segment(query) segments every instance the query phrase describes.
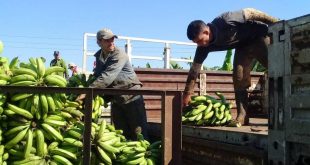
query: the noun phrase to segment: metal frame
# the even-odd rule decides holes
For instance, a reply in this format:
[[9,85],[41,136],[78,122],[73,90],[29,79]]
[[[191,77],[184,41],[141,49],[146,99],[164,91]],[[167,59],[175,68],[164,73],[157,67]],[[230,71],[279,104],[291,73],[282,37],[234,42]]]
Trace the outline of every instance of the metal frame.
[[[151,39],[122,36],[118,36],[119,41],[120,40],[126,40],[125,49],[125,50],[128,55],[130,60],[132,59],[136,59],[155,60],[164,61],[164,68],[169,69],[170,63],[170,61],[183,62],[192,62],[192,60],[177,58],[171,58],[171,52],[170,45],[174,44],[179,45],[192,46],[196,46],[196,44],[194,43],[184,42],[165,40]],[[159,43],[163,43],[163,57],[149,56],[137,55],[133,55],[132,52],[132,44],[130,44],[134,41],[148,42]],[[84,33],[83,42],[83,64],[82,69],[83,73],[88,73],[87,68],[87,56],[92,56],[96,53],[94,52],[89,52],[88,49],[88,38],[90,37],[94,38],[97,35],[93,33]]]
[[[161,96],[162,108],[162,115],[161,117],[162,129],[163,155],[162,160],[162,164],[166,165],[169,164],[181,164],[181,144],[182,140],[181,123],[181,112],[182,106],[181,101],[182,95],[181,91],[173,91],[151,90],[142,90],[144,89],[136,90],[108,89],[88,88],[71,88],[49,87],[42,87],[20,86],[0,86],[0,91],[9,93],[13,92],[30,93],[63,93],[86,94],[87,96],[85,102],[85,109],[92,109],[92,96],[99,94],[118,95],[128,94],[147,95],[157,95]],[[83,161],[85,165],[90,165],[91,138],[91,123],[92,119],[91,116],[92,112],[86,110],[84,115],[84,125],[85,127],[83,137]]]

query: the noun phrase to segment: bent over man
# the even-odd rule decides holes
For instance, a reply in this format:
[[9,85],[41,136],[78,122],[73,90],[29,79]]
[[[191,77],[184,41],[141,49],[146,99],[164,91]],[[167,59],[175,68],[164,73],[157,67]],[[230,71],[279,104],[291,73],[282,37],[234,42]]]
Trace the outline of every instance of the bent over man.
[[268,52],[267,47],[269,43],[269,37],[267,36],[268,30],[268,25],[278,21],[279,20],[253,8],[247,8],[242,10],[230,12],[226,12],[217,17],[210,23],[206,23],[201,20],[192,21],[188,26],[187,31],[187,37],[195,43],[197,43],[197,46],[194,58],[193,63],[188,74],[186,86],[184,90],[183,101],[184,106],[188,105],[194,90],[194,86],[203,62],[207,57],[209,52],[217,51],[221,51],[229,49],[235,49],[235,52],[233,64],[233,80],[235,95],[237,110],[237,116],[236,121],[243,125],[247,125],[249,122],[249,118],[247,114],[248,94],[247,89],[251,84],[250,74],[252,61],[256,59],[265,67],[267,67],[267,56]]

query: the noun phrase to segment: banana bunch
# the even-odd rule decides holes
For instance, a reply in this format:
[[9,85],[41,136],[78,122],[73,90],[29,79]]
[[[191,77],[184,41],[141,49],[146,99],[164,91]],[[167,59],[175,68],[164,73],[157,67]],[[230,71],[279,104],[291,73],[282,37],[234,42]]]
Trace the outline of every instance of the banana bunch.
[[96,121],[101,117],[102,111],[102,105],[103,107],[105,103],[103,98],[98,95],[93,99],[92,104],[93,109],[92,112],[92,118],[95,122]]
[[[7,62],[9,62],[8,58],[0,56],[0,74],[12,75],[11,74],[10,69],[9,67],[9,63]],[[2,85],[1,83],[0,85]]]
[[68,81],[68,87],[89,87],[89,85],[96,79],[91,73],[87,78],[85,74],[78,74],[71,76]]
[[126,143],[125,147],[122,147],[120,155],[118,156],[117,163],[122,164],[130,164],[135,165],[133,164],[151,165],[160,164],[161,154],[161,141],[157,141],[151,144],[146,140],[142,139],[141,139],[137,141],[132,141],[126,142]]
[[122,135],[123,131],[121,130],[115,130],[114,126],[109,124],[107,124],[105,120],[102,120],[102,121],[99,126],[95,127],[96,133],[95,132],[95,137],[93,141],[94,147],[93,147],[91,159],[92,159],[92,164],[97,164],[102,163],[111,165],[114,161],[118,159],[117,156],[120,152],[122,147],[124,147],[126,138]]
[[0,57],[0,85],[5,85],[9,84],[11,78],[12,72],[11,74],[11,70],[16,68],[17,64],[19,61],[18,57],[13,58],[10,63],[9,65],[8,63],[8,59],[5,57]]
[[0,164],[3,165],[7,164],[7,159],[9,158],[9,154],[10,153],[6,152],[4,145],[0,145]]
[[33,57],[29,58],[29,63],[20,63],[19,67],[17,67],[18,60],[12,60],[11,70],[13,74],[13,75],[10,80],[10,85],[23,86],[51,86],[66,87],[67,83],[66,79],[64,77],[54,74],[56,72],[64,72],[64,68],[58,66],[54,66],[47,68],[46,69],[45,64],[40,56],[40,58],[31,58]]
[[70,141],[70,143],[66,142],[68,144],[63,145],[59,145],[59,143],[57,142],[52,142],[48,147],[49,156],[50,156],[49,164],[53,165],[54,164],[63,164],[70,165],[77,164],[81,163],[81,157],[76,156],[80,153],[81,153],[81,147],[76,147],[74,141]]
[[[67,86],[70,87],[89,87],[89,86],[95,79],[95,78],[91,73],[87,78],[85,74],[77,74],[72,76],[68,79],[68,83]],[[68,97],[69,100],[74,100],[76,99],[78,95],[76,94],[70,94]]]
[[7,74],[3,73],[0,73],[0,85],[7,85],[9,82],[11,78],[11,76]]
[[204,125],[205,126],[222,126],[228,123],[231,119],[232,118],[231,113],[231,109],[232,105],[228,103],[226,103],[225,97],[219,92],[214,93],[219,97],[219,100],[213,97],[208,95],[200,96],[192,96],[192,100],[189,105],[190,106],[185,107],[185,110],[183,111],[182,122],[184,124],[188,124],[200,126]]
[[1,112],[0,115],[3,111],[3,109],[1,109],[2,108],[2,104],[3,106],[6,102],[6,98],[7,98],[6,94],[2,93],[0,93],[0,111]]

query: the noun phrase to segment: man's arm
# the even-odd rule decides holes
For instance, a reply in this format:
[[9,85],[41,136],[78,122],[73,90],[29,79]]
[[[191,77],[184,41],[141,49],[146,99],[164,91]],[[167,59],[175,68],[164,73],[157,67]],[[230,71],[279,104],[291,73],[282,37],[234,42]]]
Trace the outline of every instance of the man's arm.
[[246,21],[259,21],[267,24],[271,24],[279,21],[280,20],[276,18],[266,14],[266,13],[263,12],[253,8],[245,8],[244,10],[243,8],[244,16]]
[[183,95],[183,105],[186,106],[187,106],[191,99],[191,95],[194,93],[194,89],[197,77],[200,72],[203,61],[205,60],[208,54],[208,50],[207,47],[197,47],[193,63],[188,74],[186,84]]

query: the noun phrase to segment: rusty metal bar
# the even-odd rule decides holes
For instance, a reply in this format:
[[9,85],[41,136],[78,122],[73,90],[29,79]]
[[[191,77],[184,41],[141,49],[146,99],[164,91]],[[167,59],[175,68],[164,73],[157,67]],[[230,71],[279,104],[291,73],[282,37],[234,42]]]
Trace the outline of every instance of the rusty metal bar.
[[93,88],[92,90],[91,88],[87,90],[85,101],[84,120],[84,124],[83,141],[83,163],[84,165],[88,165],[91,164],[91,132],[92,114],[92,104],[93,92]]

